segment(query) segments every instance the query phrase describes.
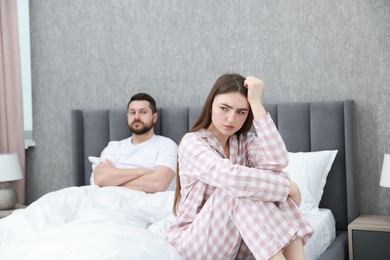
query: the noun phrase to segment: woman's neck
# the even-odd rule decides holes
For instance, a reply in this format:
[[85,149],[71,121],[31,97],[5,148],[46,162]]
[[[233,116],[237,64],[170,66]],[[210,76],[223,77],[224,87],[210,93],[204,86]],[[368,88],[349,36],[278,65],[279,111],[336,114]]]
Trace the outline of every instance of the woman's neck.
[[229,158],[230,153],[229,150],[230,150],[229,143],[229,136],[226,136],[222,134],[217,130],[213,124],[211,124],[207,129],[216,137],[219,143],[223,149],[227,158]]

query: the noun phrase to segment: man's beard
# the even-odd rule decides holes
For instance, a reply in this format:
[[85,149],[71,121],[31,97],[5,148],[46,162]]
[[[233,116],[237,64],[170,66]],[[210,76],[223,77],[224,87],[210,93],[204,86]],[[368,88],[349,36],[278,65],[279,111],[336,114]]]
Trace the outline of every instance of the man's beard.
[[[129,124],[129,128],[133,134],[141,135],[146,133],[151,130],[154,126],[155,125],[151,122],[150,124],[144,124],[140,121],[136,121],[134,122],[130,125]],[[140,123],[144,125],[140,128],[136,128],[132,127],[133,126],[131,125],[135,123]]]

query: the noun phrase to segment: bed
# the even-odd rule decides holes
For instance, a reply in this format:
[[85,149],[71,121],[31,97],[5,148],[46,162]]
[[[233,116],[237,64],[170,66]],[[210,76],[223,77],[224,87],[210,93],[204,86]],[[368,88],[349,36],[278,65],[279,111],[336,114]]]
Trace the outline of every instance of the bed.
[[[173,186],[169,191],[153,194],[148,194],[117,187],[101,188],[89,185],[91,170],[90,156],[98,156],[110,140],[120,140],[130,135],[126,122],[126,111],[117,109],[99,109],[95,110],[72,110],[72,149],[73,170],[77,180],[77,185],[47,194],[25,209],[15,211],[10,217],[0,220],[0,259],[143,259],[180,259],[180,255],[164,240],[164,229],[174,219],[171,211],[173,196]],[[347,227],[358,215],[356,187],[355,154],[354,100],[332,101],[266,104],[266,108],[274,120],[292,157],[326,151],[337,151],[329,165],[323,181],[323,191],[320,195],[318,209],[315,213],[308,214],[308,219],[317,232],[305,247],[306,259],[335,260],[348,258]],[[169,137],[178,143],[200,112],[200,107],[166,107],[158,109],[159,119],[155,127],[156,133]],[[307,159],[309,163],[314,163],[313,159]]]

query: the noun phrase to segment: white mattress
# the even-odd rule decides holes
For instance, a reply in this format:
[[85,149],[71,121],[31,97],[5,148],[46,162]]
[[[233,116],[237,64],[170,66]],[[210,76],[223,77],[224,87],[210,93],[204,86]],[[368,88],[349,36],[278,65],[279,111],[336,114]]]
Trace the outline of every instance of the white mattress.
[[312,237],[304,247],[305,254],[307,260],[316,260],[328,247],[332,243],[336,236],[336,225],[334,217],[332,213],[329,209],[323,209],[321,208],[319,213],[307,215],[306,216],[309,222],[312,226],[315,231]]

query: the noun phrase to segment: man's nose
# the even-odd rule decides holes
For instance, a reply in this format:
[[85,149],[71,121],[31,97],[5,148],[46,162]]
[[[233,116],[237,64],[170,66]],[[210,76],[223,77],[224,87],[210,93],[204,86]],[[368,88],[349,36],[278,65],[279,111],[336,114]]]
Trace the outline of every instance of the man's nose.
[[139,119],[140,117],[140,113],[139,112],[135,112],[134,117],[135,119]]

